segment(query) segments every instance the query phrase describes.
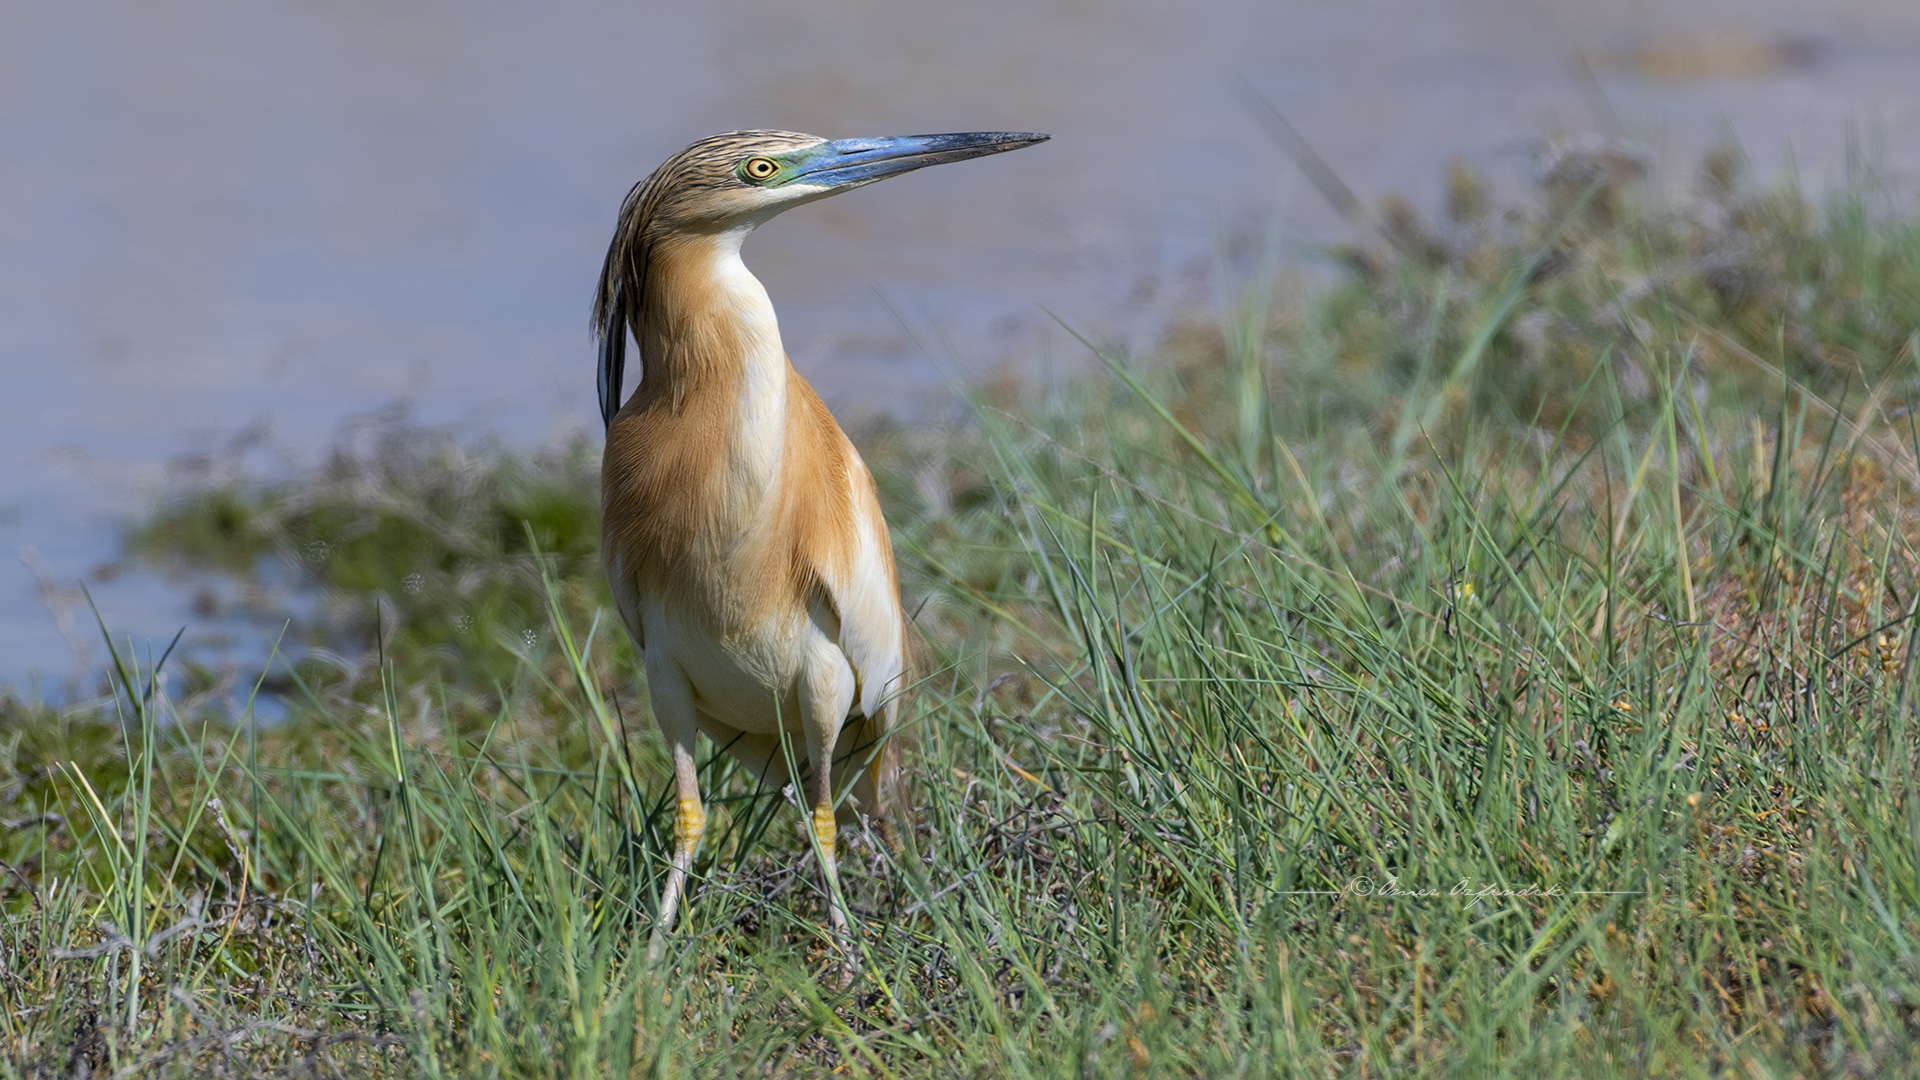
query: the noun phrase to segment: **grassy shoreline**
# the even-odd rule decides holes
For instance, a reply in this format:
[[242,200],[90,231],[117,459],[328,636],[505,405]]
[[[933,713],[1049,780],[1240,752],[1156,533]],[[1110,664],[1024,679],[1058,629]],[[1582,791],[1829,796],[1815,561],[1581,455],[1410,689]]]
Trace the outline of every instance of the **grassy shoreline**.
[[594,461],[587,447],[521,460],[406,431],[290,485],[209,493],[164,508],[129,539],[134,551],[251,578],[294,575],[320,599],[291,631],[302,657],[271,685],[292,711],[270,729],[193,711],[217,672],[182,671],[173,694],[147,694],[151,671],[122,671],[116,713],[95,717],[0,701],[0,908],[5,921],[0,1075],[399,1075],[1514,1076],[1891,1075],[1909,1069],[1920,1028],[1920,804],[1915,801],[1912,619],[1920,606],[1920,433],[1911,414],[1920,323],[1920,218],[1868,186],[1816,207],[1792,189],[1752,190],[1718,157],[1686,206],[1658,206],[1595,162],[1549,184],[1538,209],[1489,209],[1470,175],[1457,177],[1447,223],[1391,209],[1344,281],[1310,296],[1258,283],[1223,318],[1182,327],[1155,361],[1032,403],[984,399],[965,430],[870,432],[862,447],[880,477],[910,601],[940,660],[913,705],[912,810],[887,836],[853,838],[843,858],[865,964],[852,988],[835,989],[796,808],[710,761],[706,787],[720,794],[680,952],[649,965],[643,943],[669,831],[667,770],[594,566]]

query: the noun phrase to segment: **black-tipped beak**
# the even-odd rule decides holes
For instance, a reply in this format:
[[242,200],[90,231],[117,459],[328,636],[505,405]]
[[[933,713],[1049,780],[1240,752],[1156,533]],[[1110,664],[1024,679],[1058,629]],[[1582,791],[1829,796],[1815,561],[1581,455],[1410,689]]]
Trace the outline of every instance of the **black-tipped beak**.
[[1009,151],[1047,141],[1050,135],[1024,132],[976,132],[835,140],[826,144],[818,155],[811,158],[796,183],[824,185],[837,188],[857,186],[919,168]]

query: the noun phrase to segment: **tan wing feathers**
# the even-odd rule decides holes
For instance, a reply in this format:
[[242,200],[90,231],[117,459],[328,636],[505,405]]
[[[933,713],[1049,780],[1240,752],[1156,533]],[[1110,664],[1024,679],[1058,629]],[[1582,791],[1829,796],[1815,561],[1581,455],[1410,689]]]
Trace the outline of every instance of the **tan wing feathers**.
[[790,375],[790,424],[813,432],[819,441],[817,452],[809,455],[817,471],[806,477],[803,490],[815,493],[809,531],[821,541],[796,552],[809,560],[809,572],[828,597],[840,619],[840,648],[853,669],[858,687],[854,708],[861,714],[878,720],[882,701],[897,691],[904,658],[902,622],[889,537],[870,472],[817,395],[797,372]]

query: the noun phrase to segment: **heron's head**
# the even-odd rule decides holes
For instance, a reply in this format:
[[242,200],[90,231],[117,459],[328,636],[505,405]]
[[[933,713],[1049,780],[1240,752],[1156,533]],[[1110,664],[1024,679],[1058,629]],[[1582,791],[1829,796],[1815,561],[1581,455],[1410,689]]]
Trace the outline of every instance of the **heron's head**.
[[735,250],[743,234],[786,209],[922,167],[1013,150],[1047,140],[1050,136],[1035,133],[985,132],[829,140],[806,134],[773,130],[750,130],[720,134],[698,141],[667,160],[629,192],[605,261],[595,299],[593,325],[601,344],[599,388],[603,419],[610,427],[621,400],[627,327],[636,328],[654,251],[660,244],[705,235],[731,237]]
[[929,165],[944,163],[1012,150],[1046,140],[1049,136],[1029,133],[987,132],[826,140],[816,136],[776,130],[755,130],[726,133],[700,140],[669,159],[635,189],[629,209],[643,210],[649,229],[702,232],[755,226],[785,209]]

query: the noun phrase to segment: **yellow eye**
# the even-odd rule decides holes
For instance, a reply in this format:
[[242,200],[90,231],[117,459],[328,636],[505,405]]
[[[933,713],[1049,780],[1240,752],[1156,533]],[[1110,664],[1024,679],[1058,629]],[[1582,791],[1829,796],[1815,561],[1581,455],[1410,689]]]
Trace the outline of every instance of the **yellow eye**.
[[762,181],[772,178],[779,170],[780,166],[773,160],[763,157],[756,157],[747,160],[741,167],[741,171],[744,177],[751,180]]

